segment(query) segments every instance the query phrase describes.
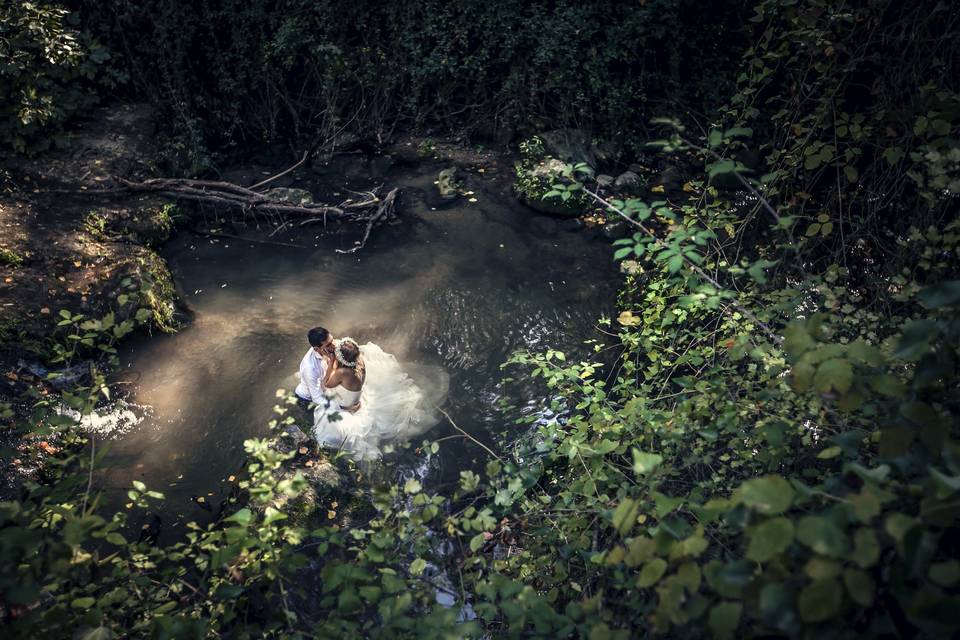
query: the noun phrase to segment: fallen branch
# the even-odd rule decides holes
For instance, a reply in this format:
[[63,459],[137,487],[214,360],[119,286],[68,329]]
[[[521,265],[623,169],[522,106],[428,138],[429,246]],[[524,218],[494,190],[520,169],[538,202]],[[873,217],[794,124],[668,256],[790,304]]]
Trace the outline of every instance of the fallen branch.
[[502,458],[495,453],[495,452],[461,428],[456,424],[448,413],[438,406],[434,407],[444,416],[452,427],[462,435],[482,448],[488,453],[499,461],[504,462]]
[[351,254],[363,248],[367,241],[374,225],[386,217],[393,214],[398,188],[393,188],[382,201],[378,207],[377,212],[369,218],[363,237],[358,245],[348,250],[337,250],[338,253]]
[[247,212],[277,213],[300,216],[314,216],[324,214],[343,219],[357,218],[357,212],[372,208],[378,202],[374,200],[359,202],[346,201],[337,206],[317,203],[297,204],[274,199],[264,194],[227,182],[197,180],[156,178],[140,182],[118,179],[124,190],[128,192],[152,194],[231,208],[239,208]]
[[[297,164],[250,187],[244,187],[233,183],[221,181],[172,178],[155,178],[137,182],[121,178],[115,178],[120,186],[106,189],[81,191],[85,195],[114,195],[122,193],[143,193],[226,208],[238,209],[245,214],[255,215],[259,213],[279,215],[278,226],[271,236],[295,223],[283,217],[300,218],[294,222],[301,226],[320,221],[326,225],[328,219],[344,222],[366,222],[366,227],[361,241],[350,250],[337,250],[341,253],[354,253],[364,247],[374,226],[393,215],[398,188],[394,188],[382,200],[378,195],[382,185],[370,191],[356,194],[365,197],[361,200],[348,199],[336,205],[317,203],[298,204],[278,199],[254,190],[294,170],[306,160],[309,154],[305,154]],[[238,237],[237,240],[255,241]]]

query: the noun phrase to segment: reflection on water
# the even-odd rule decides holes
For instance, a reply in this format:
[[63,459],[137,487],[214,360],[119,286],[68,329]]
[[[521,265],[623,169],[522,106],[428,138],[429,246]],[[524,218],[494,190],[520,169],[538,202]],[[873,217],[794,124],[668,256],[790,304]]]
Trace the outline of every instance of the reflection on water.
[[[298,362],[308,347],[305,335],[310,326],[323,325],[336,334],[375,342],[404,362],[443,367],[450,379],[445,408],[458,425],[479,438],[511,426],[497,413],[495,400],[502,394],[500,365],[514,349],[555,347],[572,352],[589,335],[594,321],[612,306],[614,299],[609,245],[563,230],[544,238],[528,230],[533,214],[512,201],[502,180],[469,176],[467,187],[476,193],[477,203],[462,200],[436,212],[423,199],[439,168],[425,167],[390,176],[387,183],[401,187],[403,224],[377,230],[368,245],[356,255],[336,254],[334,248],[349,246],[354,237],[317,237],[318,230],[309,226],[280,240],[309,246],[303,249],[181,234],[163,250],[196,318],[177,334],[146,339],[122,355],[123,366],[138,378],[129,401],[149,408],[149,413],[133,431],[116,439],[108,461],[107,489],[126,488],[134,478],[168,494],[168,505],[190,518],[199,517],[187,501],[192,496],[206,496],[206,504],[216,503],[223,490],[222,480],[243,466],[243,439],[266,434],[278,388],[293,389]],[[478,452],[460,441],[440,450],[446,474],[456,478],[459,464]],[[444,425],[429,435],[446,435]]]

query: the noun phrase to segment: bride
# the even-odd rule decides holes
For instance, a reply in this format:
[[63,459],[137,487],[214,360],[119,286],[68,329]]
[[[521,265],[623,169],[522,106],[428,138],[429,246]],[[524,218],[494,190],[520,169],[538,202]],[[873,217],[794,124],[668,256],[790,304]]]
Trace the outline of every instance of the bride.
[[377,345],[369,342],[361,346],[351,338],[343,338],[334,342],[333,354],[328,356],[327,371],[323,384],[329,402],[316,408],[314,414],[313,436],[320,445],[345,451],[357,460],[373,460],[381,457],[380,443],[390,440],[404,440],[421,433],[433,425],[433,416],[424,406],[426,399],[420,389],[401,369],[395,357],[385,352]]

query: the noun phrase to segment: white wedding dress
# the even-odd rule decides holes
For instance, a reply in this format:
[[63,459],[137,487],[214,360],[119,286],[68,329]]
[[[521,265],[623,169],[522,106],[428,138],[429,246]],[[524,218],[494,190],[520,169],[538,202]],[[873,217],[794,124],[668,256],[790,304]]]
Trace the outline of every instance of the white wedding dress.
[[[422,391],[402,369],[394,356],[385,352],[373,342],[359,346],[365,367],[364,384],[361,391],[351,391],[339,386],[324,390],[330,406],[317,406],[314,411],[313,436],[320,445],[345,452],[356,460],[375,460],[381,457],[380,444],[394,440],[407,440],[425,431],[435,424],[433,406]],[[356,403],[360,399],[360,407],[354,414],[342,409]]]

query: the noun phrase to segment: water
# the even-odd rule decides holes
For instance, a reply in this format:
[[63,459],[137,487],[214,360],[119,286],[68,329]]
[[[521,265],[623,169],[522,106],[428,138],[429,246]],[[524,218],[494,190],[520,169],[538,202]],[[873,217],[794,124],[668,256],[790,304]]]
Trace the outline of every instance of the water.
[[[459,427],[494,447],[499,433],[519,429],[495,406],[506,391],[522,403],[536,390],[521,379],[505,390],[500,365],[514,350],[555,348],[586,355],[582,341],[593,336],[594,321],[613,309],[616,280],[608,242],[562,229],[544,237],[531,231],[532,213],[510,197],[508,177],[468,173],[465,185],[477,202],[462,197],[444,209],[433,197],[433,181],[442,165],[429,164],[393,171],[384,182],[401,188],[401,224],[375,230],[367,246],[354,255],[336,254],[335,248],[350,248],[360,229],[326,237],[319,226],[303,227],[269,240],[302,244],[302,249],[181,233],[162,250],[195,317],[176,334],[139,341],[122,354],[122,376],[132,381],[129,402],[145,408],[142,422],[113,440],[104,482],[108,500],[124,501],[123,492],[135,478],[166,494],[167,525],[203,518],[228,494],[227,478],[243,467],[245,438],[266,436],[278,388],[293,390],[298,363],[308,347],[305,334],[311,326],[326,326],[337,336],[349,335],[361,342],[372,340],[407,364],[440,367],[450,378],[444,408]],[[484,458],[482,449],[462,439],[450,439],[441,448],[435,485],[455,480],[461,470]],[[308,176],[297,184],[329,197],[347,181],[351,189],[369,186],[361,173],[326,176],[322,183]],[[434,438],[456,433],[442,422],[423,437]],[[241,232],[266,240],[266,230],[250,229]]]

